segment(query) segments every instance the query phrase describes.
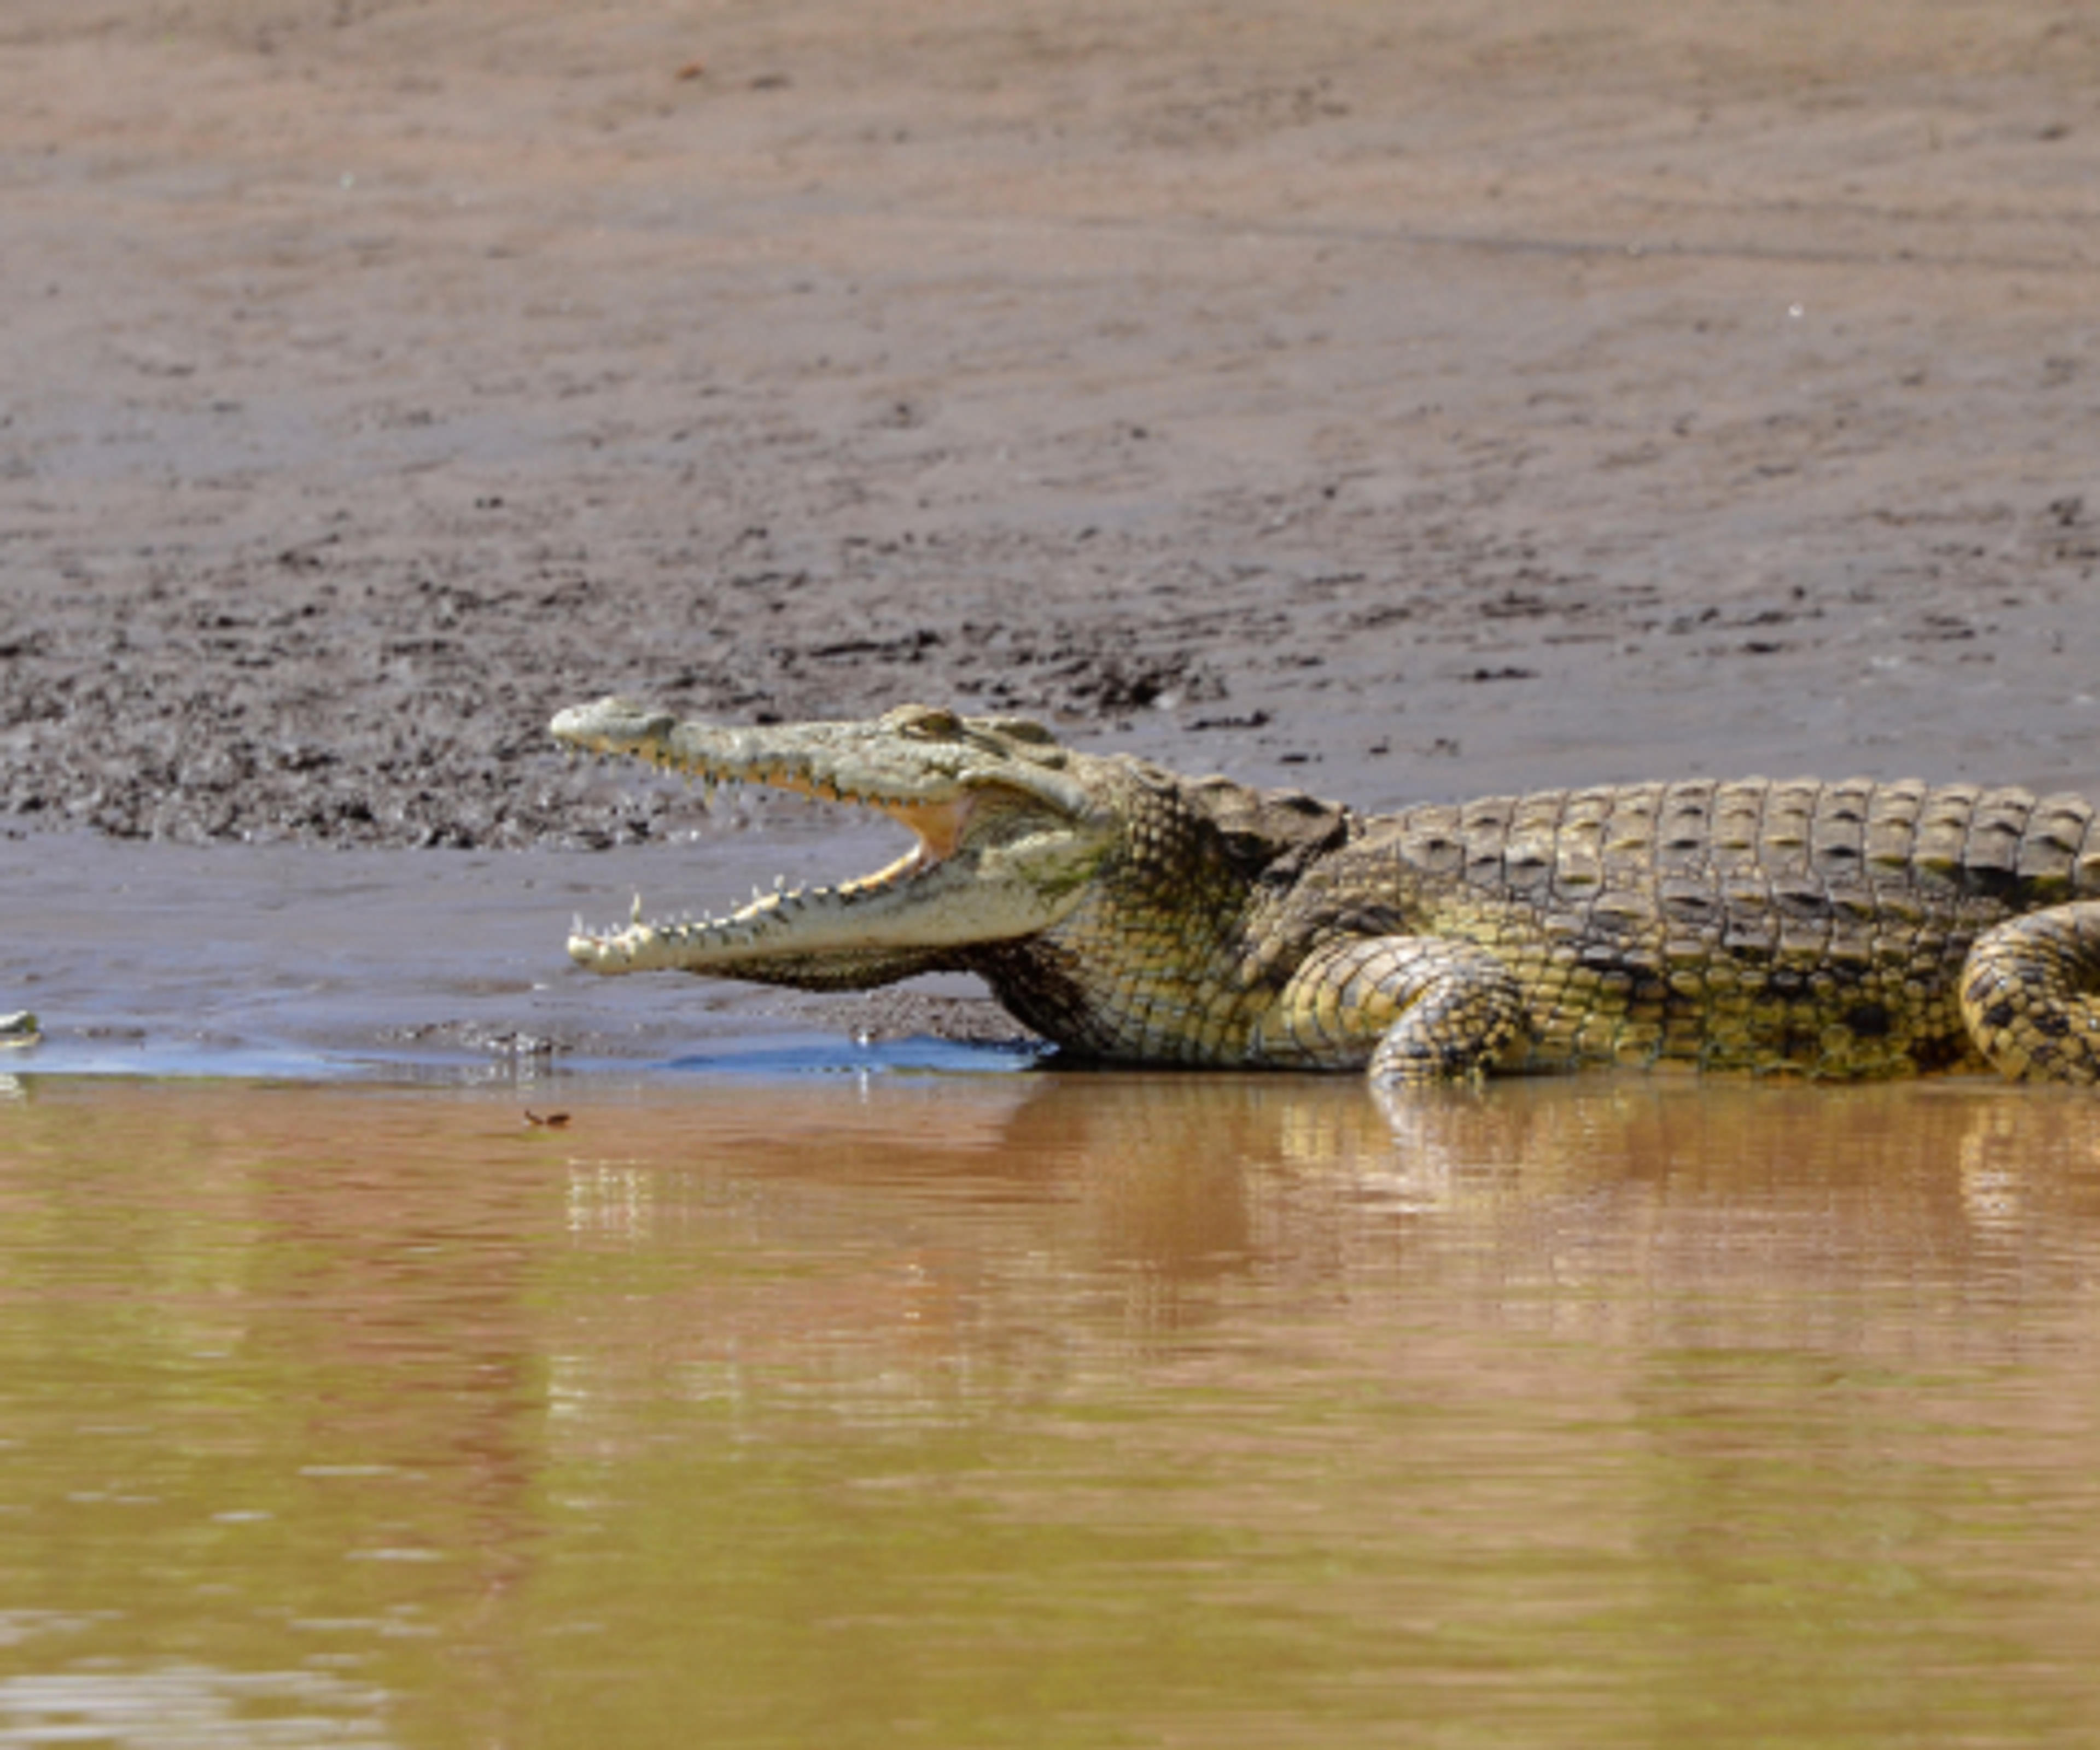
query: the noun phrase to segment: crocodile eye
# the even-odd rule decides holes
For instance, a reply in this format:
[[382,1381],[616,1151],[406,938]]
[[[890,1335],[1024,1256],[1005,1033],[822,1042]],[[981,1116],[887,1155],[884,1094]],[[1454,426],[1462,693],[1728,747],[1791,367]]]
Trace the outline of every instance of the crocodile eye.
[[954,712],[931,707],[907,707],[894,714],[895,727],[901,733],[923,739],[952,739],[960,735],[962,721]]

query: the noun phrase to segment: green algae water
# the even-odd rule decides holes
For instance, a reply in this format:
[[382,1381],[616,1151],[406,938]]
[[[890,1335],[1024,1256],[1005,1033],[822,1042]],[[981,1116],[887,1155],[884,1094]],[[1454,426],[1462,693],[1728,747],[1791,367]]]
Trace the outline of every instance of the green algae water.
[[567,1085],[565,1125],[529,1124],[514,1093],[0,1078],[0,1745],[299,1746],[2040,1745],[2100,1737],[2100,1130],[2090,1100],[1974,1082],[1834,1091],[1604,1077],[1379,1105],[1351,1079],[941,1074]]

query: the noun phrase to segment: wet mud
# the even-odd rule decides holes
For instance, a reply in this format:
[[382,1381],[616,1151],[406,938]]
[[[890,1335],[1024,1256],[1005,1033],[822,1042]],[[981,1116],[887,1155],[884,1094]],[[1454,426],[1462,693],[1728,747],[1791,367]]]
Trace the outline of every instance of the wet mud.
[[[1042,1048],[970,981],[955,976],[844,998],[682,978],[600,980],[569,964],[561,946],[573,915],[611,910],[607,859],[578,851],[390,853],[274,844],[238,848],[112,841],[77,832],[0,840],[0,885],[13,915],[36,923],[0,936],[0,991],[41,1022],[37,1042],[0,1039],[0,1071],[33,1074],[189,1074],[442,1081],[504,1086],[527,1098],[576,1077],[730,1073],[743,1079],[960,1069],[996,1073],[1028,1066]],[[690,872],[685,846],[631,849],[620,872],[651,893],[673,894]],[[704,862],[715,876],[797,858],[790,844],[752,836]]]
[[1886,6],[1816,15],[1723,6],[1352,8],[796,4],[717,9],[221,0],[183,7],[22,0],[0,25],[0,258],[10,311],[0,359],[0,812],[129,837],[466,847],[646,841],[677,828],[652,788],[564,770],[543,736],[556,706],[617,689],[735,717],[858,713],[909,697],[1039,712],[1076,738],[1366,802],[1745,766],[2093,783],[2100,505],[2092,190],[2100,186],[2100,26],[2057,5]]

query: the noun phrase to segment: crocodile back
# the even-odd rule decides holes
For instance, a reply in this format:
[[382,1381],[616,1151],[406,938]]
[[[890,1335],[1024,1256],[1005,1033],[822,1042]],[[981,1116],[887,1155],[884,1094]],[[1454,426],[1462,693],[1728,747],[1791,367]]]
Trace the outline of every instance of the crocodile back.
[[1907,897],[1931,910],[1958,909],[1972,897],[1994,901],[2006,913],[2100,893],[2100,843],[2093,804],[2074,794],[2037,797],[2023,789],[1853,779],[1838,781],[1746,779],[1603,787],[1414,808],[1374,824],[1373,831],[1423,873],[1454,878],[1478,890],[1511,893],[1573,906],[1605,893],[1650,895],[1667,906],[1711,905],[1759,910]]
[[1497,951],[1534,994],[1542,1061],[1688,1058],[1717,1065],[1802,1067],[1838,1074],[1904,1071],[1967,1056],[1952,990],[1970,943],[1985,929],[2013,915],[2100,893],[2100,835],[2093,804],[2080,797],[1964,785],[1754,779],[1606,787],[1419,807],[1369,822],[1349,849],[1318,870],[1317,905],[1336,917],[1365,893],[1386,896],[1384,928],[1466,937]]

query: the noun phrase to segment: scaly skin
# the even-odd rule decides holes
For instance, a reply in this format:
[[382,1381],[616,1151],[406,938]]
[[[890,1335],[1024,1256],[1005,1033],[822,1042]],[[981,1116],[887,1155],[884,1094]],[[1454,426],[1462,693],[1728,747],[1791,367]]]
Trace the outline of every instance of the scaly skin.
[[571,938],[571,955],[601,972],[663,968],[814,989],[864,988],[934,969],[978,973],[1013,1015],[1075,1056],[1123,1063],[1361,1071],[1389,1084],[1618,1062],[1859,1078],[1991,1065],[2014,1078],[2100,1082],[2100,840],[2093,805],[2076,796],[1863,780],[1661,783],[1547,792],[1364,817],[1339,805],[1061,747],[1038,725],[907,705],[873,721],[722,730],[611,699],[562,712],[553,733],[571,747],[642,757],[707,781],[752,781],[876,806],[914,828],[920,845],[885,871],[838,887],[765,897],[722,919],[686,925],[642,923]]

